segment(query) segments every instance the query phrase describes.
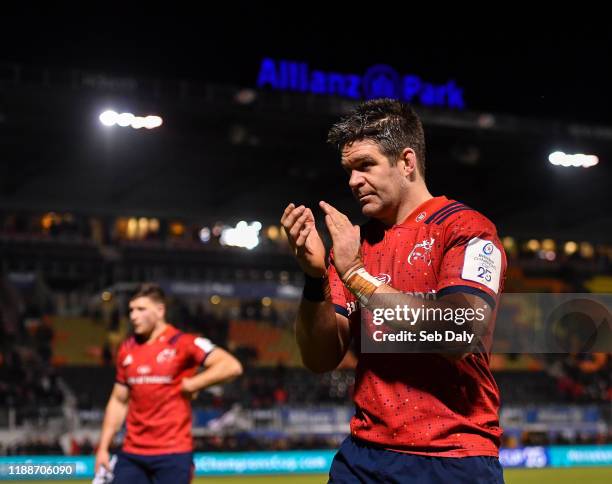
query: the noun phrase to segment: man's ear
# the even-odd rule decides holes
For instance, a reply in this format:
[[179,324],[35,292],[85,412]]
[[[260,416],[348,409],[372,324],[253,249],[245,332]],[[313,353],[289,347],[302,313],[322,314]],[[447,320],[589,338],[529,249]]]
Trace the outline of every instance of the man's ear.
[[399,166],[403,171],[403,175],[407,178],[413,180],[418,172],[417,163],[417,159],[416,154],[412,148],[405,148],[402,152],[398,161],[398,165],[400,163],[404,166]]

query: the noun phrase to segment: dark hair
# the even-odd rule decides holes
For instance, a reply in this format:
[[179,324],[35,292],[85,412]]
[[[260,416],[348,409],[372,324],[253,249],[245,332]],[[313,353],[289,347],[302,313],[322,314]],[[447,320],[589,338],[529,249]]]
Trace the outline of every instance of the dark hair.
[[131,301],[140,297],[147,297],[155,302],[159,303],[166,304],[166,299],[165,294],[161,287],[157,284],[153,283],[142,283],[139,287],[135,293],[131,296],[130,301]]
[[393,99],[384,98],[367,101],[361,104],[351,113],[332,126],[328,134],[328,143],[335,145],[340,152],[346,144],[366,139],[376,142],[382,152],[389,160],[393,166],[406,147],[413,149],[416,154],[418,171],[424,177],[425,170],[425,139],[422,124],[419,117],[409,105]]

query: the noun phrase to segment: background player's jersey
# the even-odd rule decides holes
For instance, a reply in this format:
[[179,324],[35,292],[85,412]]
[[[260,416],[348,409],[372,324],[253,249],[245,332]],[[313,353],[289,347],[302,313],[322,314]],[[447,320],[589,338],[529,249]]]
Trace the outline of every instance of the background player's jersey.
[[[328,272],[333,302],[338,313],[349,317],[353,340],[358,356],[354,397],[356,412],[351,421],[351,432],[354,437],[392,450],[450,457],[497,455],[502,431],[498,423],[499,392],[489,368],[489,356],[487,352],[471,354],[459,361],[451,362],[436,354],[368,354],[359,352],[361,325],[359,303],[341,282],[334,268],[331,264]],[[477,294],[494,308],[501,292],[506,268],[505,254],[493,224],[481,214],[460,203],[436,196],[415,209],[403,223],[388,228],[376,221],[371,221],[362,228],[362,255],[366,270],[375,277],[401,292],[432,297],[457,292]]]
[[191,422],[192,418],[190,401],[181,394],[181,379],[194,375],[196,370],[215,347],[208,339],[183,333],[169,324],[164,332],[151,343],[138,343],[134,337],[127,338],[118,351],[116,367],[116,381],[129,387],[130,391],[127,421],[127,431],[122,450],[129,453],[149,455],[188,452],[192,450]]

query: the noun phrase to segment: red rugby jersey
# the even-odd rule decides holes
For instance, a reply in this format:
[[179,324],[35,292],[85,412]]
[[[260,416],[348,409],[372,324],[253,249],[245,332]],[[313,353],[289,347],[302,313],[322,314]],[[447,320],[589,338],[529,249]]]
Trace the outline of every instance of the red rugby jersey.
[[196,370],[215,347],[208,339],[194,335],[181,332],[169,324],[164,332],[150,343],[138,343],[133,336],[124,341],[118,352],[116,366],[116,382],[129,386],[130,392],[127,419],[127,430],[123,446],[125,452],[137,454],[151,455],[186,452],[193,451],[191,431],[192,417],[190,400],[184,397],[181,392],[181,383],[183,378],[193,376]]
[[[349,318],[354,345],[358,357],[354,398],[356,412],[351,421],[351,432],[354,437],[387,449],[426,455],[452,457],[477,456],[497,456],[502,432],[498,421],[499,391],[489,368],[489,356],[487,352],[471,354],[459,361],[451,362],[436,354],[384,354],[360,353],[361,326],[359,303],[345,287],[331,264],[328,273],[333,301],[337,312]],[[479,295],[494,308],[501,292],[507,263],[504,251],[493,224],[481,214],[460,203],[442,196],[430,199],[414,210],[403,223],[388,227],[373,219],[362,228],[362,254],[365,267],[368,272],[401,292],[424,296],[433,295],[439,296],[453,292],[465,292]]]

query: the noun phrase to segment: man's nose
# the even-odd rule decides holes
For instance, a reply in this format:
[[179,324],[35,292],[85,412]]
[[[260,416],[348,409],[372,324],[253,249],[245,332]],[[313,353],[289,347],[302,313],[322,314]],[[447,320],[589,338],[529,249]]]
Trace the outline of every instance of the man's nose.
[[350,173],[352,174],[351,175],[349,181],[349,185],[351,189],[353,189],[357,188],[362,185],[363,185],[363,178],[362,174],[355,170]]

